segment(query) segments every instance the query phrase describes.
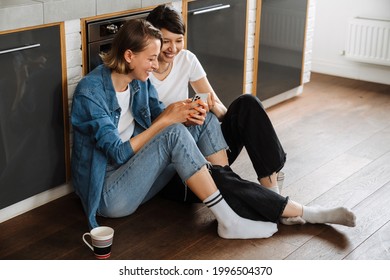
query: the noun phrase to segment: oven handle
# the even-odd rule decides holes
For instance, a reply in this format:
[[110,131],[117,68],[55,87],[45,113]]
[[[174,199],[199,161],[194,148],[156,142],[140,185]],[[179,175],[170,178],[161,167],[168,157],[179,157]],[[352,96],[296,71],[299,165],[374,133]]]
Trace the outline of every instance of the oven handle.
[[13,49],[0,50],[0,55],[3,54],[14,52],[22,50],[25,50],[39,47],[42,45],[40,44],[32,44],[34,45],[29,45],[20,47],[12,48]]
[[193,15],[204,14],[202,13],[207,13],[220,10],[227,9],[231,7],[230,4],[225,5],[219,4],[220,5],[215,5],[203,8],[201,10],[197,10],[189,11],[189,13],[192,13]]

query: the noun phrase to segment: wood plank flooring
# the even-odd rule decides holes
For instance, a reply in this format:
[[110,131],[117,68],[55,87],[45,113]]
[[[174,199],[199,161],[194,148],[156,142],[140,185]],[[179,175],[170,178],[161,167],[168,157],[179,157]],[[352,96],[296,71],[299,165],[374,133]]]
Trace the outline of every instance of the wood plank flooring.
[[[100,219],[101,224],[112,226],[116,230],[111,259],[181,259],[185,260],[208,259],[234,259],[305,260],[312,259],[335,260],[364,260],[371,259],[390,260],[390,212],[388,204],[390,197],[390,86],[353,80],[313,73],[309,84],[305,84],[302,95],[268,109],[269,114],[287,154],[287,162],[283,170],[286,175],[282,193],[303,204],[329,206],[344,205],[353,209],[357,216],[357,226],[353,228],[325,225],[279,226],[279,231],[270,239],[250,240],[224,240],[217,236],[215,220],[209,210],[201,204],[188,205],[165,200],[158,197],[143,206],[133,215],[118,219]],[[0,224],[0,259],[63,259],[94,259],[90,250],[82,243],[81,236],[87,229],[86,220],[78,199],[73,193]],[[245,179],[257,180],[245,150],[231,167]]]

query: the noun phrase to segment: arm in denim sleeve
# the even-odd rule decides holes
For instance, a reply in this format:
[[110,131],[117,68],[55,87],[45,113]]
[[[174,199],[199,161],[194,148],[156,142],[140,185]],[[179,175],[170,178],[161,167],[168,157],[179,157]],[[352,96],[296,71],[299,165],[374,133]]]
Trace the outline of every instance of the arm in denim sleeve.
[[100,150],[109,158],[118,164],[122,164],[131,158],[134,154],[130,144],[127,140],[124,144],[121,140],[116,126],[114,122],[114,118],[119,117],[119,112],[116,117],[115,112],[110,112],[109,108],[103,94],[99,95],[95,90],[95,94],[84,94],[80,93],[75,95],[73,99],[72,116],[72,122],[73,128],[82,134],[88,137],[91,143],[94,143],[96,149]]

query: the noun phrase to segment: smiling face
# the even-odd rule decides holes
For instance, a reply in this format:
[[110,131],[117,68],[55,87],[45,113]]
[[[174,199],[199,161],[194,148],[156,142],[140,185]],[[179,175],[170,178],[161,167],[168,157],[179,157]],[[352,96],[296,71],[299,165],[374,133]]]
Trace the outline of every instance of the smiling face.
[[138,53],[134,53],[129,50],[126,51],[125,56],[126,62],[130,63],[130,67],[134,70],[128,74],[133,79],[144,81],[148,79],[150,73],[157,69],[158,69],[158,58],[160,51],[161,44],[160,40],[154,39],[150,39],[145,49]]
[[159,57],[159,61],[164,63],[172,63],[175,57],[184,47],[184,35],[180,34],[173,33],[164,28],[160,30],[163,36],[163,43]]

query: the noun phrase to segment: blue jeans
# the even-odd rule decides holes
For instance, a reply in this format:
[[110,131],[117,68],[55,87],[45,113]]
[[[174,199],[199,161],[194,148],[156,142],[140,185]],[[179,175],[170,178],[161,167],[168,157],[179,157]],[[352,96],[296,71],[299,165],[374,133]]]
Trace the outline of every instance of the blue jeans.
[[157,135],[150,141],[127,162],[119,167],[108,166],[106,173],[101,202],[98,211],[99,215],[107,217],[122,217],[132,214],[140,205],[156,195],[167,183],[173,176],[177,172],[184,182],[203,167],[207,162],[206,157],[228,147],[222,135],[218,119],[212,114],[207,114],[207,118],[202,126],[192,126],[188,128],[181,124],[177,124],[169,126]]

